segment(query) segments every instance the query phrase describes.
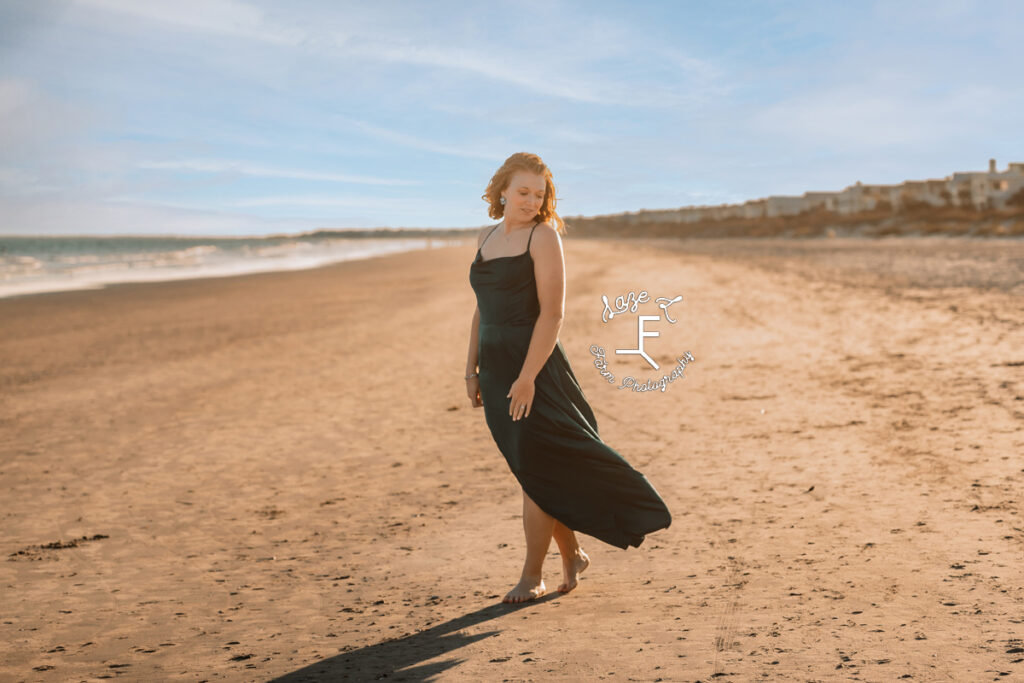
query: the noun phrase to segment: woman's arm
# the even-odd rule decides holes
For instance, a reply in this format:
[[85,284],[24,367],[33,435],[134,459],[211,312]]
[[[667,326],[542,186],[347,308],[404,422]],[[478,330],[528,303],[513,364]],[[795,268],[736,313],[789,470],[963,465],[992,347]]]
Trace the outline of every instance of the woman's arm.
[[[472,407],[481,407],[483,404],[480,389],[479,377],[476,373],[478,372],[479,350],[479,325],[480,321],[479,308],[477,307],[472,320],[468,353],[467,357],[466,384],[467,395],[470,400]],[[470,378],[469,375],[476,375]]]
[[533,381],[544,365],[555,346],[564,316],[565,282],[564,259],[560,237],[556,231],[546,223],[537,226],[531,247],[540,313],[534,327],[526,358],[519,376]]
[[[467,357],[466,376],[477,372],[479,359],[479,334],[480,314],[479,307],[477,306],[472,320],[468,354]],[[487,228],[483,228],[478,234],[478,248],[481,247]]]
[[[479,407],[483,406],[478,373],[479,357],[479,337],[480,313],[478,305],[475,309],[471,325],[466,367],[466,384],[467,394],[473,407]],[[478,235],[478,248],[481,246],[488,228],[483,228]],[[473,377],[469,375],[478,375]]]
[[[564,316],[565,281],[564,258],[560,236],[549,224],[545,223],[537,226],[531,247],[540,313],[535,323],[526,357],[519,375],[509,391],[510,403],[510,414],[515,420],[529,415],[534,395],[534,381],[555,347]],[[525,412],[516,409],[525,404]]]
[[475,311],[472,319],[466,368],[466,376],[478,372],[479,352],[479,336],[480,314],[478,306]]

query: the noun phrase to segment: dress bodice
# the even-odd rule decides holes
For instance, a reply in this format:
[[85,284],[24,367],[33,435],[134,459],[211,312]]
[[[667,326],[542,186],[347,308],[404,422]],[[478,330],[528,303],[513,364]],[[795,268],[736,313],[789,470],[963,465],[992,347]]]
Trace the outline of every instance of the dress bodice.
[[515,255],[483,260],[480,247],[470,269],[470,283],[477,297],[481,325],[512,326],[534,325],[540,312],[532,258],[529,247],[536,225],[532,228],[525,252]]

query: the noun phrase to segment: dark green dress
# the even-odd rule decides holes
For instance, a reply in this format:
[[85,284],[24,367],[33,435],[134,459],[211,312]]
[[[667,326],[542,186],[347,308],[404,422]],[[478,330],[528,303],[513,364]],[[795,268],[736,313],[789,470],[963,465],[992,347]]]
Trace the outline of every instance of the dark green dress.
[[470,269],[470,282],[476,294],[480,315],[479,338],[479,380],[485,418],[498,447],[524,491],[543,510],[569,528],[594,537],[619,548],[639,547],[647,533],[670,526],[671,514],[653,486],[618,453],[601,440],[595,416],[583,394],[559,339],[535,381],[535,394],[529,416],[514,422],[509,413],[509,389],[518,376],[527,354],[535,322],[540,310],[529,243],[536,225],[531,230],[525,253],[483,261],[479,248]]

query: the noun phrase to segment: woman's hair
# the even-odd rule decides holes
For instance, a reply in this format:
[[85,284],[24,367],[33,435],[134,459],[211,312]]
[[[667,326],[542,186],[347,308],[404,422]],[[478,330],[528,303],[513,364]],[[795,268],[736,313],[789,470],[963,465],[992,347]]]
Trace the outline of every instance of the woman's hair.
[[544,198],[536,217],[543,221],[550,221],[558,233],[566,234],[565,222],[555,211],[556,199],[552,173],[538,155],[524,152],[519,152],[509,156],[491,179],[482,198],[489,204],[488,215],[493,218],[503,218],[505,208],[500,202],[501,194],[508,186],[514,174],[519,171],[524,171],[544,175],[546,187]]

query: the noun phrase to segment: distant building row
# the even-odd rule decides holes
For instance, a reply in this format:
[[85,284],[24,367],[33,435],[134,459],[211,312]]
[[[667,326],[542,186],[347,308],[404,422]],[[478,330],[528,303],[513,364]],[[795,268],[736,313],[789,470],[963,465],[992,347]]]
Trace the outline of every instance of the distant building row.
[[859,182],[838,192],[807,192],[800,196],[773,196],[732,205],[686,207],[679,209],[630,212],[637,219],[683,223],[732,218],[757,218],[795,215],[809,211],[821,209],[843,214],[851,214],[878,209],[904,210],[927,205],[935,207],[952,206],[981,209],[1000,209],[1006,207],[1008,200],[1024,188],[1024,163],[1009,163],[1006,171],[998,172],[995,159],[989,161],[989,172],[960,172],[939,180],[909,181],[896,185],[866,185]]

